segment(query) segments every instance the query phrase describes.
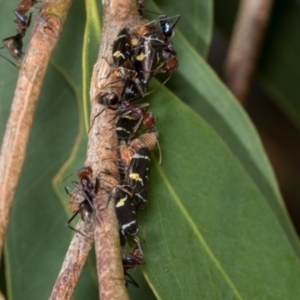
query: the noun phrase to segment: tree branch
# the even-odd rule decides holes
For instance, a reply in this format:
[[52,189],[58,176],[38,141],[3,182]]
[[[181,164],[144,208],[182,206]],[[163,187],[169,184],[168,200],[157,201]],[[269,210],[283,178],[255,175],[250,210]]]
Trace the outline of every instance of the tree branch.
[[[101,43],[98,58],[94,68],[91,83],[91,121],[92,127],[89,133],[88,147],[85,165],[91,167],[93,171],[93,182],[99,182],[100,188],[93,200],[94,210],[94,235],[96,252],[100,300],[129,299],[126,289],[120,244],[119,225],[115,215],[114,202],[111,198],[113,188],[119,183],[118,158],[117,148],[118,144],[115,125],[118,119],[116,112],[97,103],[94,99],[103,91],[114,91],[120,96],[124,88],[124,81],[117,82],[112,73],[113,68],[112,45],[120,30],[125,27],[131,28],[137,26],[141,26],[148,22],[140,17],[137,11],[135,0],[107,0],[103,2],[104,12],[104,24]],[[71,274],[74,262],[78,259],[69,257],[76,254],[73,250],[74,240],[68,251],[61,271],[59,275],[50,299],[70,299],[81,272],[76,272],[76,278]],[[81,254],[80,258],[81,270],[88,252],[87,239],[85,243],[76,245],[85,249],[76,249]],[[77,271],[80,268],[76,264]],[[65,285],[64,291],[62,285]],[[60,288],[60,294],[57,293]]]
[[[113,150],[118,147],[115,125],[118,118],[115,117],[116,112],[108,109],[100,115],[90,131],[86,164],[92,167],[93,171],[100,180],[106,191],[101,189],[99,194],[94,198],[95,214],[95,241],[100,299],[104,300],[123,299],[129,299],[125,285],[124,273],[121,254],[118,222],[115,215],[114,205],[113,200],[109,202],[113,185],[106,183],[106,180],[118,182],[119,178],[118,167],[117,168],[118,158],[117,151]],[[105,108],[97,103],[95,99],[100,92],[113,90],[120,96],[124,87],[124,82],[120,82],[111,84],[117,80],[112,76],[106,77],[111,73],[112,57],[112,45],[120,30],[125,27],[131,28],[135,26],[141,26],[148,21],[142,20],[138,14],[135,0],[117,0],[107,1],[103,1],[104,11],[104,25],[100,50],[97,62],[94,68],[91,84],[91,97],[92,101],[91,120],[100,112]],[[108,171],[112,176],[103,176]],[[101,181],[101,178],[105,178],[105,181]],[[103,209],[108,204],[107,209]]]
[[81,221],[76,227],[77,230],[86,236],[86,237],[80,234],[76,234],[73,238],[66,255],[60,272],[57,279],[51,294],[49,300],[64,300],[71,299],[78,281],[87,257],[92,245],[91,232],[91,226]]
[[261,45],[268,22],[273,2],[273,0],[243,0],[241,2],[238,14],[225,63],[225,82],[242,104],[245,103],[248,92],[256,66],[257,59],[260,53]]
[[27,52],[22,63],[16,88],[9,118],[7,124],[0,155],[0,255],[2,250],[5,237],[13,204],[15,193],[24,161],[30,132],[36,107],[42,84],[50,58],[51,53],[59,39],[62,29],[64,23],[71,4],[71,0],[45,0],[41,8],[40,15],[41,18],[37,18],[27,50]]

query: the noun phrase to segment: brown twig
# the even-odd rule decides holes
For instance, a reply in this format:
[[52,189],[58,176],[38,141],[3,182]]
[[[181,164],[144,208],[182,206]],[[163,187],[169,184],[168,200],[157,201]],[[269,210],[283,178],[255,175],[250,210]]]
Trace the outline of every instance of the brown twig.
[[231,40],[225,64],[225,82],[242,104],[245,104],[246,99],[251,82],[256,66],[257,59],[260,53],[261,45],[268,22],[273,2],[273,0],[243,0],[241,2],[237,18]]
[[[137,26],[141,26],[147,22],[147,20],[142,20],[137,12],[135,0],[108,0],[103,2],[104,10],[104,25],[100,49],[97,62],[94,67],[91,83],[91,121],[92,127],[89,133],[88,150],[85,166],[90,166],[93,171],[93,181],[100,183],[100,188],[93,200],[94,208],[94,235],[96,251],[97,264],[99,288],[99,296],[101,300],[129,299],[125,285],[124,273],[120,246],[119,227],[115,214],[114,206],[111,200],[113,194],[112,190],[119,183],[118,162],[118,154],[116,150],[118,146],[115,125],[117,120],[116,111],[111,110],[98,104],[95,99],[100,92],[107,91],[113,91],[120,95],[124,87],[124,82],[120,81],[118,83],[111,73],[113,64],[112,55],[112,45],[120,30],[125,27],[131,28]],[[72,269],[72,261],[69,257],[73,251],[70,247],[63,265],[63,269],[59,276],[50,299],[70,299],[79,276],[79,272],[76,273],[77,278],[74,278],[73,274],[68,274]],[[77,249],[83,256],[87,256],[88,252]],[[53,292],[61,287],[60,294]],[[79,247],[88,247],[82,243],[77,245]],[[85,258],[81,257],[80,263],[84,264]],[[65,289],[64,291],[62,283],[64,283]]]
[[[124,299],[128,299],[124,278],[124,271],[122,265],[119,236],[119,228],[114,209],[113,201],[109,201],[109,206],[104,211],[102,208],[106,207],[112,192],[99,191],[101,192],[95,197],[94,202],[96,219],[95,226],[95,241],[99,288],[99,296],[101,300]],[[124,82],[110,84],[116,80],[113,76],[106,77],[111,72],[112,56],[112,45],[120,30],[125,27],[132,28],[136,26],[141,26],[148,21],[142,20],[138,14],[135,0],[108,0],[103,2],[104,10],[104,25],[100,50],[97,63],[94,68],[91,85],[91,93],[92,105],[91,116],[92,120],[101,110],[106,109],[100,105],[94,100],[101,91],[113,89],[119,96],[124,88]],[[92,166],[93,171],[102,179],[107,170],[111,175],[111,179],[106,177],[106,180],[119,179],[117,164],[118,160],[117,151],[115,150],[118,146],[115,127],[112,119],[116,121],[115,114],[112,110],[106,110],[106,112],[101,114],[98,119],[94,124],[90,132],[86,165]],[[103,181],[106,190],[112,190],[112,185]]]
[[19,179],[25,157],[29,135],[43,80],[50,58],[53,49],[60,37],[65,20],[71,4],[71,0],[62,1],[60,0],[44,0],[40,14],[40,18],[37,19],[28,48],[21,67],[10,114],[7,124],[0,155],[0,250],[0,255],[2,250],[16,189]]
[[62,300],[71,299],[73,294],[87,257],[92,245],[91,232],[91,226],[83,222],[79,222],[78,226],[76,228],[77,230],[86,236],[86,237],[80,234],[76,234],[73,239],[70,245],[60,272],[57,279],[51,295],[49,300]]

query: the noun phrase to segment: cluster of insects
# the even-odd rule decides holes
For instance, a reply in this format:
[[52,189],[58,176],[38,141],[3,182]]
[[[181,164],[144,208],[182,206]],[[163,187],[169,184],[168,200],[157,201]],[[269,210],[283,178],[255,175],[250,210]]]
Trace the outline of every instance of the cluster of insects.
[[[144,210],[148,202],[148,192],[150,169],[150,155],[158,141],[158,133],[154,130],[157,119],[149,109],[149,103],[134,105],[134,101],[147,95],[148,85],[152,77],[156,74],[161,73],[169,75],[177,69],[178,63],[175,50],[170,39],[174,34],[174,28],[181,16],[169,17],[161,14],[158,19],[138,28],[125,28],[121,29],[112,46],[113,65],[112,70],[115,80],[119,80],[125,84],[120,98],[110,86],[109,92],[102,91],[96,98],[97,102],[117,111],[119,118],[116,125],[116,131],[119,144],[119,152],[120,158],[119,167],[122,185],[116,189],[114,197],[115,210],[120,226],[120,243],[124,248],[128,236],[133,236],[135,243],[129,257],[123,260],[124,274],[129,276],[128,272],[132,270],[138,265],[144,264],[142,248],[136,236],[138,232],[137,212]],[[127,281],[137,286],[136,282],[130,277]],[[145,132],[138,136],[141,130]]]
[[16,9],[13,11],[15,15],[15,19],[14,21],[17,25],[16,29],[17,33],[2,40],[4,45],[0,49],[6,48],[11,56],[13,58],[18,62],[15,63],[9,59],[4,56],[0,54],[0,56],[16,67],[19,67],[23,54],[23,39],[31,23],[32,13],[28,13],[35,5],[39,1],[35,0],[22,0],[18,5]]
[[[136,28],[122,28],[113,42],[112,47],[112,62],[110,74],[115,78],[107,89],[103,89],[96,97],[96,102],[112,110],[117,111],[116,133],[119,144],[118,151],[119,156],[118,165],[120,176],[120,184],[114,187],[112,194],[116,214],[119,224],[120,244],[123,249],[127,242],[133,247],[129,254],[124,254],[122,262],[126,279],[126,285],[130,283],[138,287],[137,283],[128,273],[137,266],[144,264],[143,251],[137,235],[138,231],[137,212],[144,210],[148,202],[148,193],[150,169],[150,156],[158,141],[158,134],[155,129],[156,119],[152,112],[149,111],[150,103],[134,104],[135,101],[142,98],[148,94],[148,85],[151,79],[155,74],[162,73],[170,76],[178,67],[177,56],[170,38],[174,35],[174,29],[181,16],[169,17],[161,14],[158,19]],[[98,188],[98,181],[94,185],[91,180],[93,170],[89,167],[85,167],[77,171],[80,183],[72,182],[84,198],[67,224],[71,229],[76,230],[70,225],[75,216],[79,214],[83,220],[90,220],[93,212],[93,200]],[[123,87],[121,94],[114,90],[114,82],[121,82]],[[74,193],[74,190],[67,188],[67,193]]]

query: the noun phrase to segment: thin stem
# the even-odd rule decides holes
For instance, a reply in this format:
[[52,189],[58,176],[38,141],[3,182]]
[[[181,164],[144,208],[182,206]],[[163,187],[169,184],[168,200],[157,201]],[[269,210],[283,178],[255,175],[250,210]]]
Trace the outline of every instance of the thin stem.
[[[95,224],[95,242],[97,265],[99,288],[99,296],[101,300],[125,299],[129,299],[125,285],[124,273],[122,262],[119,233],[119,226],[115,214],[112,188],[118,183],[119,178],[118,167],[118,154],[116,150],[118,146],[115,125],[118,119],[115,115],[116,111],[107,109],[104,113],[100,114],[95,121],[89,133],[89,138],[86,165],[91,166],[95,175],[99,178],[102,188],[96,196],[94,200],[95,212],[96,217]],[[121,81],[117,82],[113,75],[110,76],[113,63],[112,56],[112,45],[120,30],[126,27],[131,28],[137,26],[141,26],[149,21],[141,19],[137,11],[135,0],[103,0],[104,12],[104,25],[101,44],[97,62],[94,67],[91,83],[91,121],[101,110],[106,109],[95,101],[96,96],[101,92],[112,89],[120,96],[124,88],[124,82]],[[114,184],[106,184],[107,180],[115,182]],[[105,176],[105,181],[101,181]],[[106,175],[108,172],[111,176]]]
[[64,23],[71,4],[71,0],[45,0],[41,8],[40,15],[41,18],[37,18],[27,50],[27,52],[22,63],[16,88],[9,118],[7,123],[0,155],[0,249],[0,256],[2,251],[13,203],[14,198],[20,175],[26,154],[27,145],[32,123],[43,81],[52,52],[61,35],[62,29]]
[[[139,17],[135,4],[135,0],[108,0],[103,2],[104,10],[104,25],[99,53],[97,61],[94,67],[91,83],[91,127],[89,133],[88,147],[85,165],[91,167],[93,171],[93,182],[99,182],[100,187],[93,200],[94,212],[94,236],[96,252],[98,280],[99,286],[99,298],[102,300],[129,299],[125,285],[124,272],[122,264],[122,254],[120,245],[119,226],[115,213],[113,197],[113,190],[115,186],[119,184],[118,157],[118,143],[115,126],[118,119],[115,111],[102,106],[95,101],[100,92],[113,90],[120,96],[124,88],[124,82],[116,80],[111,71],[113,63],[112,54],[112,45],[120,30],[125,27],[131,28],[135,26],[141,26],[149,22]],[[70,246],[67,254],[50,299],[60,299],[69,300],[72,294],[81,272],[76,272],[76,278],[69,272],[72,272],[72,262],[68,255],[72,256],[73,248]],[[77,251],[81,251],[83,256],[87,256],[88,252],[78,248]],[[77,247],[89,247],[86,245],[82,244],[78,244]],[[81,257],[80,263],[84,264],[85,258]],[[61,291],[59,297],[57,290]],[[66,286],[64,289],[62,283]]]
[[242,104],[245,104],[246,99],[253,75],[255,71],[256,65],[261,49],[262,42],[269,19],[272,6],[274,0],[245,0],[241,1],[239,10],[228,52],[225,64],[225,82]]
[[[91,236],[92,228],[83,222],[79,222],[78,226],[76,228],[80,233],[75,234],[70,245],[54,287],[51,294],[49,300],[64,300],[71,299],[73,294],[87,257],[92,245],[92,240]],[[85,237],[82,235],[84,233]]]

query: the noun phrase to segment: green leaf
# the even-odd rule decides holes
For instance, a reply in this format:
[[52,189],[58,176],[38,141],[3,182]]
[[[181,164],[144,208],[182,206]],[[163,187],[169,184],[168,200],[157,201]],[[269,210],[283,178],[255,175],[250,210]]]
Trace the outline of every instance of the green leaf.
[[83,103],[85,122],[86,131],[88,131],[90,124],[89,120],[90,116],[90,96],[89,96],[91,77],[94,64],[97,59],[99,49],[101,34],[101,29],[97,2],[95,0],[91,1],[86,1],[86,23],[84,36],[83,51],[83,59],[82,63],[83,67]]
[[[300,291],[297,281],[300,271],[299,258],[277,218],[254,182],[249,176],[236,156],[212,127],[167,90],[162,89],[152,98],[154,110],[159,119],[157,126],[160,136],[160,142],[163,153],[162,165],[158,165],[155,158],[151,176],[151,192],[148,208],[142,215],[146,234],[145,255],[146,264],[143,269],[155,294],[161,299],[257,299],[263,295],[266,299],[298,299]],[[246,122],[236,122],[237,126],[246,127]],[[230,102],[224,96],[224,101]]]
[[[5,264],[7,291],[10,299],[48,299],[61,266],[73,233],[65,225],[70,213],[66,214],[69,198],[65,195],[63,200],[59,199],[53,192],[52,181],[55,175],[69,156],[73,147],[73,156],[77,150],[78,140],[84,140],[83,116],[78,113],[78,107],[82,107],[82,72],[81,67],[82,45],[85,21],[83,14],[85,10],[83,3],[74,3],[61,40],[55,52],[44,83],[29,143],[28,152],[16,197],[5,250]],[[18,70],[1,60],[1,81],[3,101],[1,101],[1,137],[4,131],[4,126],[10,107]],[[85,297],[92,299],[98,299],[97,280],[94,261],[92,257],[88,261],[73,299],[81,299]],[[12,24],[11,31],[14,30],[13,13],[7,14],[15,8],[1,8],[1,13],[6,13],[7,22]],[[82,166],[86,149],[81,154],[81,161],[80,166]],[[1,29],[1,36],[10,36],[12,32],[8,34]],[[63,185],[59,187],[63,192]]]
[[[50,66],[45,84],[47,88],[41,97],[33,127],[22,177],[19,185],[7,239],[7,245],[5,253],[9,299],[31,298],[33,294],[38,299],[48,299],[69,244],[73,233],[65,227],[67,216],[64,209],[68,204],[67,197],[64,204],[59,201],[53,191],[51,181],[61,166],[68,157],[73,145],[78,127],[73,125],[78,123],[77,105],[75,101],[75,91],[67,83],[62,75],[54,68]],[[82,285],[73,299],[82,299],[83,295],[89,295],[89,299],[97,299],[96,281],[91,272],[87,272],[88,266],[81,279]],[[46,91],[50,92],[53,96],[47,95]],[[64,131],[66,135],[57,133]],[[65,116],[68,111],[68,117]]]
[[174,93],[181,97],[184,102],[188,104],[206,120],[216,130],[223,140],[231,150],[238,158],[248,174],[255,182],[265,197],[273,211],[277,216],[295,248],[299,254],[299,244],[298,239],[295,239],[295,234],[280,195],[274,175],[255,130],[243,110],[228,90],[220,81],[214,73],[181,35],[179,32],[175,38],[176,49],[179,53],[186,53],[180,57],[181,64],[178,70],[174,75],[168,85]]
[[[168,89],[162,88],[144,101],[151,101],[151,107],[159,119],[157,124],[163,156],[162,166],[153,159],[150,189],[149,206],[141,215],[144,225],[146,242],[143,246],[146,262],[143,271],[157,297],[162,299],[237,298],[298,299],[299,289],[296,281],[299,276],[299,245],[285,212],[273,174],[254,129],[242,110],[200,56],[206,54],[211,33],[211,1],[200,1],[190,6],[175,2],[169,7],[160,6],[157,10],[170,15],[180,13],[181,17],[174,39],[174,47],[178,53],[180,66],[168,83]],[[61,180],[83,166],[86,150],[87,139],[83,113],[88,121],[89,102],[88,85],[99,42],[100,23],[96,13],[95,1],[86,1],[86,21],[84,16],[85,10],[82,2],[74,2],[61,40],[56,50],[47,75],[33,126],[26,161],[17,194],[5,250],[6,283],[9,299],[48,299],[73,233],[64,226],[71,214],[67,209],[68,199],[63,188],[72,178],[61,184]],[[0,60],[0,133],[2,137],[10,105],[18,72],[5,62]],[[94,256],[90,256],[73,299],[98,299]],[[132,272],[133,276],[142,288],[129,287],[131,299],[155,299],[137,272]],[[0,3],[0,19],[14,28],[13,17],[13,3]],[[6,37],[12,34],[8,26],[1,26],[0,36]],[[142,241],[143,231],[140,224],[140,236]]]

